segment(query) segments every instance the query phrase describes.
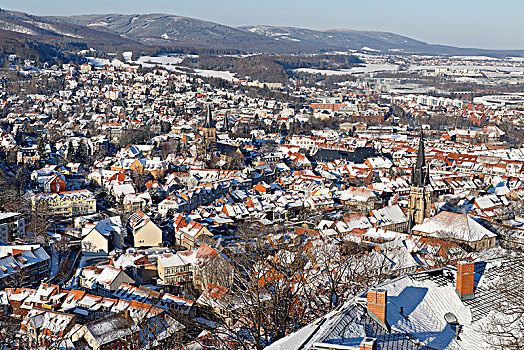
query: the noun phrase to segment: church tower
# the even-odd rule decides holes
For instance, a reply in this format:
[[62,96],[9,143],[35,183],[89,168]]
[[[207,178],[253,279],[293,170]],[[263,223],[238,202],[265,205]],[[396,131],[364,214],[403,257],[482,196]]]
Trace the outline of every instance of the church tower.
[[221,131],[225,132],[229,132],[230,128],[229,119],[229,112],[226,112],[224,119],[223,130]]
[[208,105],[207,107],[205,120],[203,125],[202,127],[203,135],[203,139],[206,146],[216,142],[216,127],[212,117],[210,106]]
[[409,199],[408,218],[408,232],[411,232],[412,226],[423,223],[424,219],[430,217],[431,203],[431,191],[429,177],[429,166],[426,166],[425,162],[424,141],[423,131],[421,130],[418,150],[416,164],[412,169],[411,176],[411,183]]

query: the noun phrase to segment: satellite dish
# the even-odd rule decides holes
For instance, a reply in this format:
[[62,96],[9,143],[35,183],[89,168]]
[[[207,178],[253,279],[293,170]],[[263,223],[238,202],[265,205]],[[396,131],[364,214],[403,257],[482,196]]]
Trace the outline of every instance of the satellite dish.
[[444,315],[444,317],[446,322],[451,325],[458,325],[458,320],[456,316],[452,313],[449,312]]

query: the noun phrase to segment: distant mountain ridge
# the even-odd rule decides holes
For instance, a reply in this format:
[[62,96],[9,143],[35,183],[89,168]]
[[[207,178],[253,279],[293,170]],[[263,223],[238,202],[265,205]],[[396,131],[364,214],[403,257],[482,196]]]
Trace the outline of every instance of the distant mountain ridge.
[[29,15],[25,13],[0,9],[0,57],[9,54],[15,54],[22,57],[46,61],[52,59],[57,58],[68,61],[81,59],[75,52],[92,47],[104,47],[113,49],[115,47],[134,47],[140,43],[123,37],[118,34],[98,30],[83,26],[79,26],[50,18]]
[[266,26],[245,26],[236,28],[203,20],[180,16],[164,14],[125,15],[119,14],[103,14],[62,17],[54,17],[55,19],[78,25],[82,25],[119,34],[126,38],[134,40],[143,44],[193,46],[213,48],[234,49],[250,52],[277,53],[315,53],[339,50],[343,51],[367,48],[388,52],[423,54],[462,55],[524,55],[524,50],[492,50],[469,48],[459,48],[451,46],[429,44],[425,42],[389,32],[348,30],[337,29],[325,31],[290,27]]
[[36,16],[14,11],[0,10],[0,44],[3,36],[16,37],[18,41],[31,40],[39,40],[48,44],[126,47],[188,47],[233,50],[250,53],[286,54],[357,50],[367,49],[390,53],[454,55],[481,55],[502,56],[509,55],[524,56],[524,50],[492,50],[435,45],[393,33],[374,31],[342,30],[319,30],[272,26],[246,26],[237,28],[194,18],[165,14],[139,14],[135,15],[113,14],[100,14],[73,16]]
[[304,45],[284,44],[266,36],[240,29],[202,20],[181,16],[162,14],[128,15],[113,14],[104,15],[87,15],[64,17],[53,17],[53,19],[77,25],[85,26],[102,31],[118,34],[125,38],[137,41],[144,45],[177,46],[191,46],[211,48],[233,49],[248,52],[281,53],[302,52],[307,51],[314,52],[317,48]]
[[384,51],[395,49],[399,50],[414,49],[418,47],[428,45],[427,43],[396,34],[386,32],[370,31],[344,30],[338,29],[325,31],[290,27],[285,27],[265,26],[261,25],[259,26],[246,26],[240,28],[251,32],[266,36],[278,40],[284,40],[296,42],[305,42],[315,46],[343,50],[351,49],[358,50],[365,47],[377,50]]
[[394,33],[377,31],[364,31],[345,29],[317,30],[280,26],[272,26],[261,25],[257,26],[244,26],[239,28],[282,41],[304,42],[311,46],[315,46],[332,50],[360,50],[364,48],[385,52],[396,53],[440,55],[493,55],[497,56],[506,55],[524,55],[524,50],[495,50],[471,48],[460,48],[451,46],[431,44]]
[[116,45],[133,45],[139,44],[137,42],[126,38],[118,34],[104,31],[99,31],[90,27],[74,25],[65,21],[56,20],[52,17],[33,16],[22,12],[11,11],[0,9],[0,30],[2,31],[23,34],[31,38],[58,42],[61,40],[66,40],[70,42],[80,42],[90,44],[102,43]]

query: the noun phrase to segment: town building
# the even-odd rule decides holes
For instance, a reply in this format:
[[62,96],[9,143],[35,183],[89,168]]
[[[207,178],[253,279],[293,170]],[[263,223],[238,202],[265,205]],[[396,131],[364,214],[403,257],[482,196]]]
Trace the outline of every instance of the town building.
[[16,213],[6,212],[4,213],[0,213],[0,239],[5,242],[7,242],[15,238],[22,237],[25,235],[26,228],[26,224],[25,219],[21,213]]
[[431,214],[431,191],[429,179],[429,166],[426,167],[424,147],[424,138],[423,133],[421,130],[416,163],[411,171],[411,184],[409,197],[408,218],[408,232],[411,232],[413,225],[422,224],[426,218],[429,218]]

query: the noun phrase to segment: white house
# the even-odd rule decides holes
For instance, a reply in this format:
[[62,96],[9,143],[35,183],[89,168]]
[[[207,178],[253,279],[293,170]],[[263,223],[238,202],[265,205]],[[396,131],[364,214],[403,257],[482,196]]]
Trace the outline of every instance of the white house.
[[128,224],[128,228],[133,241],[134,247],[146,247],[161,246],[163,241],[162,238],[162,230],[145,214],[140,211],[137,211],[130,216]]
[[83,236],[82,243],[82,249],[84,252],[99,253],[103,253],[107,254],[117,248],[122,248],[124,238],[122,224],[119,216],[115,216],[100,221],[91,229],[85,229],[89,231]]

